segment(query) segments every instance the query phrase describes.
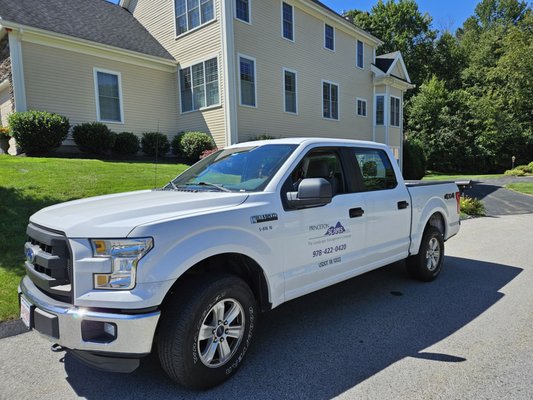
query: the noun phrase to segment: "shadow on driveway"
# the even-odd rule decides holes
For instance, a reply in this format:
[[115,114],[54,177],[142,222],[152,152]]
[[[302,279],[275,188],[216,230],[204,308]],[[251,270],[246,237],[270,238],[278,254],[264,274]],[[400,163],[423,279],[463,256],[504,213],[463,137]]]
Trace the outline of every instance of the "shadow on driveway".
[[437,362],[454,363],[466,361],[460,354],[441,354],[422,351],[449,336],[476,318],[504,296],[499,290],[515,278],[523,269],[504,265],[447,256],[443,273],[436,282],[424,284],[410,280],[404,271],[403,263],[397,263],[289,302],[262,316],[255,340],[242,369],[231,379],[223,385],[206,392],[193,392],[182,389],[165,376],[154,354],[143,360],[139,369],[130,375],[104,373],[89,369],[67,354],[64,359],[68,382],[79,396],[89,399],[110,398],[137,398],[180,399],[184,398],[213,399],[231,398],[240,399],[271,399],[286,398],[317,399],[331,398],[344,392],[405,357],[414,357]]

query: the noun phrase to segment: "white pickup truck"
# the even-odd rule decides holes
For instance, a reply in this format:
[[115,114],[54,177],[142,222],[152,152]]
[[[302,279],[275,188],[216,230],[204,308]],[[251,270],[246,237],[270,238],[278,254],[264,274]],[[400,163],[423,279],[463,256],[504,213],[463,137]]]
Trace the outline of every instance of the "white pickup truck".
[[459,231],[459,191],[454,183],[405,184],[390,150],[384,145],[369,142],[312,138],[298,138],[244,143],[232,146],[208,156],[184,172],[163,188],[89,198],[47,207],[33,215],[27,228],[28,240],[25,247],[27,273],[19,287],[22,319],[30,329],[35,329],[55,342],[53,349],[65,349],[91,366],[108,371],[132,372],[139,364],[139,359],[156,348],[163,368],[172,379],[189,388],[207,388],[219,384],[233,374],[241,364],[255,334],[259,314],[292,299],[405,258],[408,274],[422,281],[434,280],[441,270],[444,253],[444,241]]

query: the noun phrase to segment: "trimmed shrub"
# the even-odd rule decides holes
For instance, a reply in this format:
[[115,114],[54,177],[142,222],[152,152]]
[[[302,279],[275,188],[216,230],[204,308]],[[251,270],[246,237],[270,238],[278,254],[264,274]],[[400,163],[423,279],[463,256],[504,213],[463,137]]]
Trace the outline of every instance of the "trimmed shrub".
[[116,134],[109,129],[105,124],[97,122],[90,123],[85,123],[78,125],[73,128],[73,138],[80,151],[95,154],[103,154],[112,150],[116,139]]
[[505,171],[504,175],[511,176],[525,176],[528,174],[522,169],[516,168],[514,169]]
[[139,151],[140,147],[140,142],[138,137],[134,133],[128,132],[123,132],[118,134],[117,134],[115,143],[113,149],[113,153],[117,154],[126,155],[130,155],[135,154]]
[[533,161],[529,163],[528,166],[533,172]]
[[525,172],[527,174],[531,173],[532,171],[531,167],[528,166],[530,165],[520,165],[514,168],[517,170],[519,170]]
[[483,202],[480,200],[466,196],[460,198],[461,213],[472,216],[485,216],[485,208]]
[[33,110],[29,111],[12,113],[8,118],[11,133],[15,138],[22,151],[30,155],[48,152],[59,147],[63,141],[67,137],[70,126],[68,118],[60,115],[43,111],[38,111]]
[[188,162],[193,163],[199,160],[203,152],[214,149],[216,146],[214,141],[210,135],[202,132],[186,132],[178,135],[172,140],[173,153],[179,156]]
[[141,141],[141,146],[143,153],[149,156],[163,156],[167,154],[170,149],[170,144],[166,135],[158,132],[149,132],[143,134]]
[[419,180],[423,178],[426,172],[427,161],[423,147],[421,142],[415,139],[406,139],[403,143],[403,175],[405,179],[412,180]]

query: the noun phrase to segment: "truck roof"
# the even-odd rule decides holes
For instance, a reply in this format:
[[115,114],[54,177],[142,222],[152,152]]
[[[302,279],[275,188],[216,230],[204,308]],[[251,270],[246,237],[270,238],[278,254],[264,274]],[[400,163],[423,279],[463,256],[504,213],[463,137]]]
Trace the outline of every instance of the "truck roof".
[[229,146],[229,148],[249,147],[250,145],[259,146],[270,144],[290,144],[301,145],[303,144],[308,145],[313,144],[336,145],[361,145],[375,147],[386,147],[386,145],[380,143],[368,141],[344,139],[325,138],[315,137],[296,137],[292,138],[274,139],[244,142]]

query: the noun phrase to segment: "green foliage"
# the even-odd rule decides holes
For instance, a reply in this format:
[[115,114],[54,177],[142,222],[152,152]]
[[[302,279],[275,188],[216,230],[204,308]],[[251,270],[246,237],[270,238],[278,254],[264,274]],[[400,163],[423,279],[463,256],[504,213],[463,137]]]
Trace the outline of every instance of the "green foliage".
[[528,165],[528,166],[533,172],[533,162],[530,162]]
[[117,134],[115,143],[113,149],[113,153],[125,155],[133,155],[137,153],[140,149],[139,138],[134,133],[128,132],[124,132]]
[[173,153],[179,156],[188,162],[193,163],[199,160],[201,156],[205,151],[215,149],[216,146],[214,141],[210,135],[202,132],[186,132],[177,135],[172,141]]
[[404,179],[411,180],[419,180],[423,178],[426,172],[427,161],[422,144],[419,140],[409,138],[409,139],[404,140],[403,147],[403,173]]
[[76,144],[81,151],[93,154],[103,154],[109,152],[113,148],[116,138],[116,134],[109,129],[105,124],[97,122],[90,123],[85,123],[78,125],[73,128],[73,138]]
[[66,138],[70,127],[69,121],[66,117],[56,114],[43,111],[39,111],[31,110],[32,111],[18,112],[13,113],[8,116],[9,127],[12,134],[23,151],[30,155],[46,153],[59,147]]
[[513,169],[511,170],[506,170],[504,174],[508,176],[525,176],[526,174],[526,172],[522,170],[517,169]]
[[11,133],[9,128],[7,127],[0,126],[0,139],[4,138],[6,139],[10,139],[11,137]]
[[516,176],[524,176],[529,175],[533,173],[533,163],[528,164],[530,165],[520,165],[511,170],[507,170],[505,171],[505,175]]
[[149,156],[164,156],[169,152],[170,148],[170,144],[166,135],[158,132],[150,132],[142,134],[141,145],[142,151]]
[[533,195],[533,183],[529,182],[520,182],[516,183],[517,182],[506,185],[507,188],[518,192],[530,195]]
[[480,199],[472,198],[467,196],[463,196],[460,200],[461,213],[472,216],[485,216],[485,208],[483,203]]

